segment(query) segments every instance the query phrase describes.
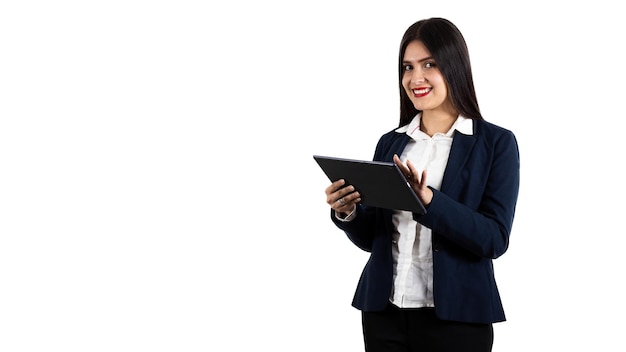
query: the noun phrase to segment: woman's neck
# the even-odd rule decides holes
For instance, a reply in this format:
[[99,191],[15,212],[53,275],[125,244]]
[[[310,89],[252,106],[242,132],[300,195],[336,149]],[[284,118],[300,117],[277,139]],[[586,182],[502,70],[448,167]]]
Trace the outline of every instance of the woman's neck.
[[420,130],[425,133],[432,137],[435,133],[442,133],[444,134],[448,132],[458,117],[458,113],[454,112],[443,112],[427,111],[423,111],[421,117]]

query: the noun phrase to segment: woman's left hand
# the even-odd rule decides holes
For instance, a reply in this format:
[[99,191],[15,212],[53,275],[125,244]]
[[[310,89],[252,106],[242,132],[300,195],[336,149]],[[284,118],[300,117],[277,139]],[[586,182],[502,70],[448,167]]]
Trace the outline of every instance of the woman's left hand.
[[427,171],[424,169],[420,176],[418,171],[410,160],[407,160],[406,165],[402,163],[399,157],[394,153],[393,161],[400,169],[405,176],[412,188],[425,206],[429,205],[434,195],[431,189],[427,187]]

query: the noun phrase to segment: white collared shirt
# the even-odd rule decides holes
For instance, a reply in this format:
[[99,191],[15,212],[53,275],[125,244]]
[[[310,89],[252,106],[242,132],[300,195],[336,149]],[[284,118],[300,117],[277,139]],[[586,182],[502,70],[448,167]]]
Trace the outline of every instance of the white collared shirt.
[[[433,307],[433,275],[431,229],[420,224],[413,220],[412,213],[407,211],[396,211],[392,218],[396,230],[392,237],[393,273],[393,287],[390,300],[394,305],[403,308]],[[411,137],[399,159],[405,162],[410,159],[421,175],[422,170],[427,169],[427,185],[436,189],[440,189],[452,144],[453,134],[455,130],[467,135],[473,135],[473,120],[459,116],[447,133],[437,133],[431,137],[420,130],[421,113],[408,124],[395,130],[399,133],[405,133]]]

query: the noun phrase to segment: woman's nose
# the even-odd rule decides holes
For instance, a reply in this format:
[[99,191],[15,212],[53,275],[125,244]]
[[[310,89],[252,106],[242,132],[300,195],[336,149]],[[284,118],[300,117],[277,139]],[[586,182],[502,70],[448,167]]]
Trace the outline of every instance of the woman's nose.
[[414,70],[413,73],[411,80],[412,83],[417,85],[418,84],[422,84],[426,81],[425,80],[423,73],[421,70]]

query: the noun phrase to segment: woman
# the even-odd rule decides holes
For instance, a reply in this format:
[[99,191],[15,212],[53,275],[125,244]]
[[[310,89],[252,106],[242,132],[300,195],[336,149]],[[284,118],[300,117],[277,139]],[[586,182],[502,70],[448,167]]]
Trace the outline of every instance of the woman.
[[491,351],[493,342],[493,323],[504,321],[505,316],[494,276],[492,261],[507,250],[519,188],[519,155],[516,139],[512,132],[485,121],[481,115],[475,93],[468,51],[463,36],[454,24],[443,18],[431,18],[419,21],[409,27],[402,38],[399,55],[400,111],[399,127],[383,135],[378,142],[373,159],[377,161],[396,162],[428,211],[424,214],[415,214],[360,205],[359,192],[342,180],[334,182],[325,190],[333,221],[360,248],[371,253],[358,284],[352,305],[362,311],[362,323],[366,351]]

